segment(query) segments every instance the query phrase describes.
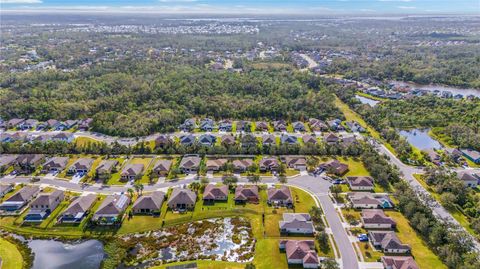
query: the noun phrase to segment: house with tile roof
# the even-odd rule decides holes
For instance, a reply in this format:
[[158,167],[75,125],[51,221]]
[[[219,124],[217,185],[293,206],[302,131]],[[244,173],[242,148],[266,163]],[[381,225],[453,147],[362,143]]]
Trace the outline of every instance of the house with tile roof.
[[283,219],[279,223],[279,229],[282,234],[297,234],[312,235],[315,231],[313,223],[309,214],[305,213],[283,213]]
[[89,213],[91,209],[97,200],[97,196],[94,194],[89,194],[87,195],[74,197],[72,201],[68,207],[61,214],[58,221],[62,223],[80,223]]
[[160,191],[154,191],[154,192],[146,194],[141,195],[134,203],[132,207],[132,212],[135,214],[158,215],[156,216],[160,215],[161,208],[165,198],[165,193],[164,193]]
[[362,227],[366,229],[392,229],[396,227],[396,222],[391,218],[386,216],[383,210],[379,209],[363,209],[361,213],[361,219]]
[[281,240],[279,243],[279,249],[285,251],[287,258],[287,263],[293,265],[300,265],[304,268],[319,268],[319,261],[317,253],[315,251],[315,244],[313,240]]
[[257,204],[259,201],[259,197],[258,186],[253,186],[247,187],[242,185],[238,185],[235,190],[235,194],[234,199],[236,203],[241,204],[248,203],[253,203]]
[[278,206],[293,207],[293,201],[291,192],[289,188],[290,187],[284,186],[279,187],[281,188],[271,187],[267,190],[267,203],[270,205],[274,206]]

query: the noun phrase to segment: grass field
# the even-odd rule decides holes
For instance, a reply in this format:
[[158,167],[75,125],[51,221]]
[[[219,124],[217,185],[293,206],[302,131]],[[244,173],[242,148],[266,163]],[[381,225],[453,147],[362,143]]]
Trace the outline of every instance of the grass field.
[[196,263],[199,269],[241,269],[245,268],[245,264],[239,263],[229,262],[219,261],[215,261],[200,260],[196,261],[171,263],[164,265],[152,267],[149,269],[164,269],[168,267],[166,266],[184,265],[185,264]]
[[2,260],[2,264],[1,268],[4,269],[22,269],[23,265],[23,260],[22,256],[20,252],[15,245],[8,241],[2,238],[0,238],[0,257]]
[[75,143],[77,147],[84,147],[88,145],[89,143],[92,144],[101,143],[101,141],[88,137],[86,137],[80,136],[82,137],[78,137],[75,139]]

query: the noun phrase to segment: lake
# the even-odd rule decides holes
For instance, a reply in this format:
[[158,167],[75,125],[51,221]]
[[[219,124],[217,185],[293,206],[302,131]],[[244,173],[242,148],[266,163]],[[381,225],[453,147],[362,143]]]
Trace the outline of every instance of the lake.
[[35,256],[33,264],[33,269],[98,269],[105,255],[103,248],[103,244],[97,240],[91,240],[65,243],[60,241],[52,240],[32,240],[27,242]]
[[367,104],[373,107],[379,103],[379,101],[372,99],[364,97],[359,95],[355,95],[356,99],[357,99],[363,104]]
[[409,143],[415,147],[421,149],[419,150],[434,149],[438,149],[442,148],[442,145],[437,141],[428,135],[428,129],[423,130],[417,129],[414,129],[410,130],[402,130],[399,132],[401,136],[405,137]]
[[413,89],[420,89],[427,90],[432,92],[436,90],[439,90],[440,92],[447,91],[451,92],[453,95],[460,94],[465,97],[469,95],[474,95],[472,96],[480,97],[480,90],[478,89],[467,89],[454,87],[439,85],[425,85],[407,82],[395,81],[390,81],[390,83],[401,86],[408,86]]

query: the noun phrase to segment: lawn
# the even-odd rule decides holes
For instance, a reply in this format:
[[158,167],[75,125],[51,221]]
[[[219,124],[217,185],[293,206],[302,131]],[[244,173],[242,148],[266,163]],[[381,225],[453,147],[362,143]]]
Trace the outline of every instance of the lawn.
[[0,257],[2,261],[1,268],[8,269],[22,269],[23,267],[23,260],[22,256],[20,252],[16,246],[10,242],[2,238],[0,238]]
[[149,269],[164,269],[168,267],[166,266],[175,266],[193,263],[194,262],[196,263],[199,269],[241,269],[245,268],[245,264],[232,262],[218,261],[197,260],[199,261],[197,261],[179,262],[166,264],[164,265],[152,267]]
[[294,169],[286,169],[285,174],[285,175],[289,177],[292,176],[298,175],[301,173],[298,170]]
[[370,174],[363,164],[360,160],[356,160],[352,158],[346,158],[342,157],[337,159],[339,160],[339,161],[348,165],[349,166],[349,170],[346,174],[346,176],[370,176]]
[[379,261],[382,256],[384,256],[383,253],[374,249],[372,249],[372,246],[367,242],[359,242],[358,244],[364,258],[365,262],[375,262]]
[[255,250],[255,254],[254,263],[258,269],[283,268],[288,268],[287,260],[285,253],[281,253],[278,248],[278,243],[279,245],[278,239],[258,239],[256,245]]
[[101,143],[101,141],[100,140],[92,139],[94,138],[80,136],[75,139],[75,143],[77,147],[84,147],[88,145],[90,142],[90,144],[94,144]]
[[425,269],[438,269],[447,268],[436,255],[432,252],[421,238],[413,229],[408,222],[408,221],[400,212],[390,211],[386,211],[386,215],[389,216],[395,220],[397,224],[397,229],[396,233],[401,242],[409,244],[412,250],[412,255],[415,259],[420,268]]
[[308,213],[310,209],[316,205],[315,201],[310,194],[304,191],[294,187],[290,187],[290,188],[294,202],[294,209],[296,213]]
[[109,185],[125,185],[126,183],[125,181],[121,181],[120,178],[122,169],[126,163],[124,158],[117,158],[116,160],[120,163],[116,166],[118,167],[118,171],[117,172],[112,174],[110,178],[110,179],[107,180],[106,184]]

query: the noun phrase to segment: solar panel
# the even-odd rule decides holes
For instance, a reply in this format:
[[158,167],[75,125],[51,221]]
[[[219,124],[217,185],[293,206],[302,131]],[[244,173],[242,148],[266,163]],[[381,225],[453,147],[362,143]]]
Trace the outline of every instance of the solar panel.
[[126,202],[127,202],[128,198],[127,196],[123,195],[121,195],[116,204],[117,204],[117,207],[122,208],[124,207]]

